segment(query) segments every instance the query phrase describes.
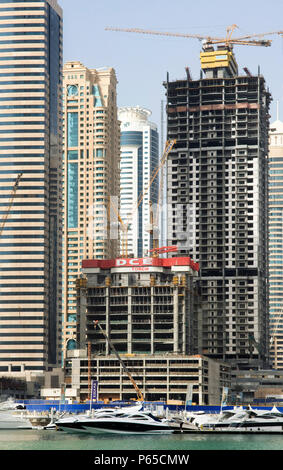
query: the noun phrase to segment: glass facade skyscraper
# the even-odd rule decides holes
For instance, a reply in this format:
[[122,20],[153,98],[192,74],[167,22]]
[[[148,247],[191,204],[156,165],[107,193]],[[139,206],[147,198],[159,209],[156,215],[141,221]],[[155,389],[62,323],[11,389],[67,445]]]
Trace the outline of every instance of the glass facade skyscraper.
[[[0,205],[2,230],[0,241],[0,372],[4,374],[31,373],[44,372],[48,367],[58,365],[60,360],[61,296],[61,196],[61,78],[62,56],[62,11],[56,0],[0,0]],[[21,173],[20,181],[10,210],[11,195],[15,181]]]
[[158,202],[159,178],[159,174],[151,183],[151,179],[159,165],[159,140],[157,126],[148,120],[148,118],[152,112],[137,106],[135,107],[124,107],[119,109],[118,117],[121,122],[121,151],[120,174],[120,213],[124,224],[130,223],[126,241],[121,240],[121,253],[125,250],[124,243],[127,243],[127,254],[136,257],[143,257],[149,250],[153,248],[153,240],[148,229],[150,226],[150,202],[155,214],[157,213],[156,206]]

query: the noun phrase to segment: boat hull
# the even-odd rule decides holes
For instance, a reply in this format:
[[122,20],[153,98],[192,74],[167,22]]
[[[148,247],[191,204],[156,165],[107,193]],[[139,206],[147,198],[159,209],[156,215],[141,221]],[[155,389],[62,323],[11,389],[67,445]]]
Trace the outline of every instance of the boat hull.
[[154,426],[145,424],[137,423],[139,424],[133,423],[87,423],[75,422],[73,423],[64,423],[57,425],[58,429],[69,432],[75,433],[82,432],[80,433],[97,434],[105,433],[126,434],[138,434],[142,435],[147,434],[170,434],[174,432],[174,429],[166,426],[158,425]]
[[24,417],[20,416],[17,416],[11,413],[0,413],[0,431],[2,430],[6,430],[27,429],[32,429],[32,425],[30,421]]
[[274,433],[279,434],[283,434],[283,428],[282,424],[278,425],[259,426],[258,424],[253,424],[253,425],[234,427],[205,427],[202,429],[200,429],[200,432],[205,432],[212,433],[210,432],[219,433],[251,433],[272,434]]

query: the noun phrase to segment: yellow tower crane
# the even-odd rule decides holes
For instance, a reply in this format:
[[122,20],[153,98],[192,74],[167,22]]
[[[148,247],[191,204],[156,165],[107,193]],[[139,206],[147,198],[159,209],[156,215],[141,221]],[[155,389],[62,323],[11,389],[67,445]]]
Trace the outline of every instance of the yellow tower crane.
[[[136,33],[141,34],[176,37],[193,39],[194,38],[202,41],[202,46],[203,52],[200,53],[201,66],[203,70],[213,69],[220,66],[231,68],[235,71],[237,70],[237,64],[232,50],[234,45],[262,46],[267,47],[271,46],[271,39],[263,39],[264,36],[279,35],[283,36],[283,31],[274,31],[262,33],[252,34],[236,37],[232,37],[234,30],[239,27],[234,23],[233,25],[226,28],[226,37],[216,37],[198,34],[174,33],[149,30],[137,28],[119,28],[107,27],[106,30],[111,31]],[[215,51],[213,47],[214,44],[220,48]]]
[[13,187],[12,192],[8,205],[8,209],[3,218],[0,229],[0,238],[2,235],[2,233],[5,225],[13,203],[16,192],[18,188],[19,182],[22,175],[22,173],[17,176],[17,177]]
[[253,38],[261,38],[264,36],[275,35],[283,35],[283,31],[274,31],[270,32],[253,34],[242,36],[235,38],[232,37],[232,33],[238,26],[234,24],[232,26],[228,26],[226,32],[226,37],[224,38],[215,37],[204,35],[193,34],[179,33],[163,32],[148,30],[137,28],[118,28],[108,27],[104,29],[109,31],[126,32],[131,32],[135,33],[152,35],[167,36],[187,38],[194,38],[203,41],[203,47],[207,47],[214,44],[221,44],[226,46],[230,48],[234,45],[241,45],[262,46],[267,47],[271,46],[271,40],[259,39],[250,39]]
[[[200,55],[202,69],[206,70],[207,69],[218,67],[219,65],[227,67],[232,66],[235,71],[238,68],[232,52],[233,45],[239,45],[262,46],[267,47],[271,46],[271,40],[262,39],[264,36],[277,35],[283,36],[283,31],[274,31],[262,33],[251,34],[234,38],[233,35],[234,30],[239,27],[235,24],[234,24],[226,28],[226,36],[221,38],[197,34],[191,34],[164,32],[135,28],[128,28],[106,27],[105,30],[110,31],[135,33],[149,35],[167,36],[185,38],[194,38],[202,41],[203,52]],[[120,220],[124,237],[125,242],[127,245],[127,236],[129,225]],[[153,225],[156,224],[156,216],[154,221],[153,211],[151,206],[150,233],[153,233]],[[214,51],[213,46],[214,44],[224,46],[226,50]],[[158,244],[157,240],[154,240],[154,250],[152,250],[155,257],[158,250]]]

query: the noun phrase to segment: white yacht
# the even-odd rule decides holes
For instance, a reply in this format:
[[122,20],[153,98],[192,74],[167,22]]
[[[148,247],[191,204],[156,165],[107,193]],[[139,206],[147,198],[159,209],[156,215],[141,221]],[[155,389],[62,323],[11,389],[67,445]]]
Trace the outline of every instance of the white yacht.
[[0,411],[8,410],[25,409],[26,409],[25,405],[22,404],[17,402],[12,398],[11,397],[4,401],[1,401],[0,404]]
[[25,406],[17,402],[10,398],[6,401],[0,402],[0,430],[9,429],[32,429],[32,425],[29,419],[27,418],[25,410]]
[[195,425],[200,431],[207,432],[214,432],[247,433],[278,433],[283,434],[283,414],[275,406],[270,410],[257,410],[250,407],[246,409],[241,408],[223,411],[220,415],[201,415],[198,417],[190,417],[189,422]]
[[58,429],[70,432],[95,433],[114,433],[137,434],[154,434],[173,433],[174,429],[166,420],[162,420],[152,415],[150,411],[146,411],[142,410],[142,406],[133,407],[116,409],[104,409],[97,411],[91,416],[80,416],[64,418],[57,420],[55,423]]
[[27,411],[25,405],[17,402],[11,398],[5,401],[0,402],[0,430],[32,429],[42,429],[50,423],[52,419],[52,413],[44,412],[37,412],[35,411],[31,412]]

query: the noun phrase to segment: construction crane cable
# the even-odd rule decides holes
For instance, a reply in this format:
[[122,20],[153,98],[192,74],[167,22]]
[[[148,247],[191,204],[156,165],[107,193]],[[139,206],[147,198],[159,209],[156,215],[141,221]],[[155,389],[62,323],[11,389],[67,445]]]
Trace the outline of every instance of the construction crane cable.
[[0,230],[0,238],[1,236],[5,225],[13,203],[16,192],[18,188],[20,179],[22,175],[22,173],[20,173],[17,177],[13,187],[12,192],[8,205],[8,209],[3,218]]

